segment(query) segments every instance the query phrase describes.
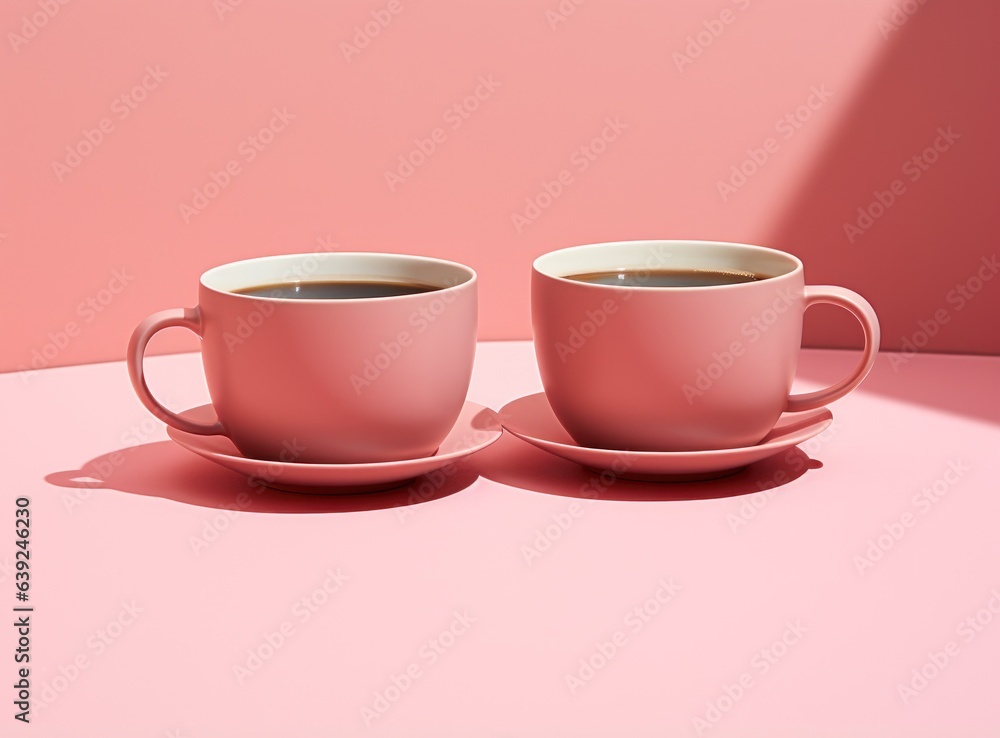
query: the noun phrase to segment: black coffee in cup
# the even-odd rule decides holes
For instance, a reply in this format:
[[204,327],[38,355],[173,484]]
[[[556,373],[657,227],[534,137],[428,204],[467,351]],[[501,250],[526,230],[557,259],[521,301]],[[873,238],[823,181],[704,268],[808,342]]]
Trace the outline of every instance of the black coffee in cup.
[[770,276],[739,270],[723,270],[707,269],[666,269],[638,270],[626,269],[611,271],[592,272],[568,275],[564,278],[587,283],[625,287],[696,287],[728,285],[760,281]]
[[234,293],[254,297],[262,297],[286,299],[356,299],[390,297],[425,293],[439,289],[438,287],[412,281],[365,280],[361,279],[355,280],[344,279],[338,280],[294,281],[267,284],[232,290]]

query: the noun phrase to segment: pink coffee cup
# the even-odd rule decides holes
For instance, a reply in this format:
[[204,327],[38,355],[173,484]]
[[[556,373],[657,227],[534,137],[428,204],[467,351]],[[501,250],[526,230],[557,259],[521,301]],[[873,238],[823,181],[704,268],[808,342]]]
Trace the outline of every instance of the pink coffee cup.
[[[132,335],[126,355],[132,383],[141,401],[155,416],[176,428],[193,434],[226,434],[245,456],[261,459],[321,463],[366,463],[419,458],[433,454],[456,422],[466,398],[475,354],[477,325],[477,275],[469,267],[443,260],[414,256],[376,253],[315,253],[258,258],[219,266],[201,275],[198,307],[160,311],[141,322]],[[161,405],[148,390],[143,371],[143,354],[148,341],[158,330],[180,325],[199,335],[205,376],[218,422],[202,423],[181,416]],[[324,281],[386,281],[423,284],[434,289],[416,294],[340,299],[295,299],[237,294],[236,290],[279,283]]]
[[[870,304],[855,292],[836,286],[805,286],[802,261],[790,254],[761,247],[729,243],[688,241],[630,241],[582,246],[546,253],[533,264],[531,306],[535,351],[547,400],[560,423],[579,445],[637,451],[694,451],[742,447],[760,442],[783,412],[815,409],[842,397],[859,385],[874,364],[880,337],[879,322]],[[847,309],[861,322],[866,343],[859,363],[850,375],[828,388],[805,394],[790,395],[801,342],[803,312],[815,303],[830,303]],[[566,278],[572,275],[623,270],[638,270],[637,280],[655,270],[737,270],[767,277],[758,281],[710,286],[660,287],[595,284]]]

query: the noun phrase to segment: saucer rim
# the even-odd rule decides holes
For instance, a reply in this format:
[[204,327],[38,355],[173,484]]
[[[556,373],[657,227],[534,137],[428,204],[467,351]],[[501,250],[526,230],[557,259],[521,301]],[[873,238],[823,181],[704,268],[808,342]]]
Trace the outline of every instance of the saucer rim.
[[[215,457],[233,459],[253,467],[270,468],[274,467],[337,471],[363,471],[377,469],[403,469],[410,465],[422,464],[432,460],[449,461],[453,459],[461,458],[480,451],[499,440],[505,429],[496,410],[467,399],[463,404],[459,417],[471,406],[475,411],[474,418],[484,411],[488,411],[498,428],[489,430],[490,437],[483,442],[469,445],[465,448],[440,455],[435,454],[408,459],[379,462],[339,463],[311,463],[274,461],[245,456],[236,449],[236,454],[208,449],[201,446],[199,451],[186,439],[196,439],[202,437],[197,434],[191,434],[168,425],[167,433],[171,440],[192,453],[208,458]],[[181,415],[206,408],[212,408],[211,402],[182,410]],[[449,432],[449,436],[458,426],[458,419]]]
[[789,439],[774,439],[765,443],[722,449],[707,449],[691,451],[645,451],[622,449],[609,449],[553,440],[520,432],[511,427],[505,419],[511,405],[536,397],[545,398],[545,392],[537,392],[519,397],[504,404],[497,413],[502,427],[513,435],[528,442],[536,441],[554,447],[587,451],[599,455],[615,458],[627,455],[649,460],[662,459],[687,459],[710,458],[714,460],[742,454],[755,449],[764,450],[775,448],[779,451],[785,448],[797,445],[825,431],[833,423],[833,414],[827,405],[810,410],[794,412],[782,412],[778,420],[786,416],[825,415],[819,423],[823,426],[816,430],[816,424],[808,425],[809,435],[793,443],[789,443]]

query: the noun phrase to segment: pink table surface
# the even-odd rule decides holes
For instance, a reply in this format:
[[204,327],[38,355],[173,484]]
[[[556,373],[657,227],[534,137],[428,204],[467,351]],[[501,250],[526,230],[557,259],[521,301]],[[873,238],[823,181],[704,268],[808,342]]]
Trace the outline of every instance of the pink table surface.
[[[1000,357],[883,355],[863,388],[833,406],[835,425],[821,437],[728,479],[697,484],[655,485],[617,481],[595,501],[574,498],[593,476],[509,436],[470,460],[424,503],[407,506],[408,490],[350,497],[315,497],[276,492],[256,493],[242,477],[177,448],[134,397],[121,362],[1,375],[3,470],[0,603],[12,618],[15,497],[31,497],[31,728],[13,720],[15,628],[2,629],[3,735],[78,736],[647,736],[1000,736]],[[494,407],[541,388],[529,342],[481,343],[469,399]],[[147,362],[153,388],[176,409],[208,401],[197,354],[154,357]],[[806,350],[800,371],[802,389],[816,388],[846,372],[856,354]]]

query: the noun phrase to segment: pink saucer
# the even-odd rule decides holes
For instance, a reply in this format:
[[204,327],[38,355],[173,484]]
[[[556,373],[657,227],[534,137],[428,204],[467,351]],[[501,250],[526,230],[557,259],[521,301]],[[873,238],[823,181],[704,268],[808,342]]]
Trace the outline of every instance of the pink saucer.
[[578,445],[563,428],[554,415],[544,394],[538,393],[512,401],[498,412],[504,427],[514,435],[557,456],[598,471],[610,471],[620,478],[639,481],[693,481],[716,478],[737,472],[745,466],[769,457],[803,442],[825,430],[832,423],[832,412],[826,407],[804,412],[782,414],[772,430],[757,445],[734,449],[675,452],[639,452],[583,447]]
[[[433,456],[409,460],[378,463],[334,464],[291,463],[247,458],[240,453],[229,439],[223,436],[206,436],[187,433],[168,426],[167,431],[171,439],[186,449],[269,487],[285,491],[318,494],[345,494],[380,491],[401,486],[415,477],[432,472],[487,447],[502,436],[502,428],[495,411],[467,400],[455,425]],[[210,404],[184,411],[183,417],[200,421],[212,421],[216,417]]]

